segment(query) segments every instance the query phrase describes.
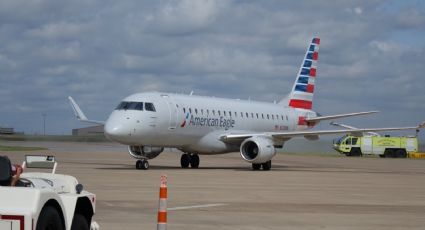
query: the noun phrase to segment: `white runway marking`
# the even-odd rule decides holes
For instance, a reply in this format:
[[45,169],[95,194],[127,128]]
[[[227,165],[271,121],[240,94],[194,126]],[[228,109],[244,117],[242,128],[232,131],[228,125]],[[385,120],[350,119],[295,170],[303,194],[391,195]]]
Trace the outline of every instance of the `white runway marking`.
[[227,205],[228,204],[219,203],[217,204],[210,204],[200,205],[188,206],[176,207],[172,208],[168,208],[167,211],[183,210],[187,209],[202,208],[212,207],[223,206]]

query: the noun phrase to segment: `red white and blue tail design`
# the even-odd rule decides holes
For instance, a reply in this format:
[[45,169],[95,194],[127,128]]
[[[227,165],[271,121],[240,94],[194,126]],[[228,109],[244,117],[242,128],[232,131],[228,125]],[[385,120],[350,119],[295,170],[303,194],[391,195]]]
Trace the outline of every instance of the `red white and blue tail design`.
[[308,48],[302,64],[300,68],[298,73],[297,78],[294,84],[291,92],[288,97],[288,105],[293,108],[312,109],[313,96],[315,87],[316,71],[317,69],[318,53],[320,42],[320,38],[313,38]]

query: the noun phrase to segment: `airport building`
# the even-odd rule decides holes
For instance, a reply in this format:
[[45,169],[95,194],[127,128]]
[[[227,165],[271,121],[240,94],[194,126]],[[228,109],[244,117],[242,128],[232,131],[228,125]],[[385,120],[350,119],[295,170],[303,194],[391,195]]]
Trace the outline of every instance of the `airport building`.
[[75,136],[90,136],[103,135],[104,133],[104,126],[102,125],[98,125],[100,126],[94,126],[81,128],[75,129],[72,130],[72,135]]
[[12,128],[0,127],[0,134],[7,134],[11,135],[15,133],[14,130],[14,128]]

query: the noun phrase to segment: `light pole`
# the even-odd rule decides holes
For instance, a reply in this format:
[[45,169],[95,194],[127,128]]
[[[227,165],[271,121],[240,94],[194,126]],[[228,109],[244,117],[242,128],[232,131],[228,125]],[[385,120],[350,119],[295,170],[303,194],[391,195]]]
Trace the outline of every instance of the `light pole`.
[[47,114],[44,113],[42,114],[43,118],[43,133],[45,137],[46,134],[46,118]]

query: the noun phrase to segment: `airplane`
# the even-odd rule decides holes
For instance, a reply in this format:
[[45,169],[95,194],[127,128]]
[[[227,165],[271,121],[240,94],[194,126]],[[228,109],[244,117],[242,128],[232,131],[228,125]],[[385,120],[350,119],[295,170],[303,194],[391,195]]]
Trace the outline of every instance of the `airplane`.
[[320,38],[313,38],[309,44],[291,91],[287,96],[277,103],[262,102],[250,100],[228,99],[193,95],[193,91],[189,95],[155,92],[136,93],[124,98],[110,115],[106,122],[91,120],[87,118],[73,98],[69,97],[70,102],[76,116],[80,121],[104,125],[105,136],[112,141],[127,145],[129,154],[137,160],[136,169],[149,169],[149,164],[148,160],[157,157],[166,147],[179,149],[182,153],[180,163],[182,168],[198,168],[200,163],[199,155],[221,154],[239,151],[242,159],[252,164],[252,170],[271,170],[271,160],[276,154],[276,150],[283,148],[284,144],[292,138],[302,136],[310,140],[317,140],[320,135],[341,134],[361,135],[366,132],[402,130],[423,128],[423,124],[412,127],[356,129],[352,128],[337,130],[309,130],[322,121],[376,113],[379,111],[372,111],[323,116],[312,110],[315,87],[317,63]]

